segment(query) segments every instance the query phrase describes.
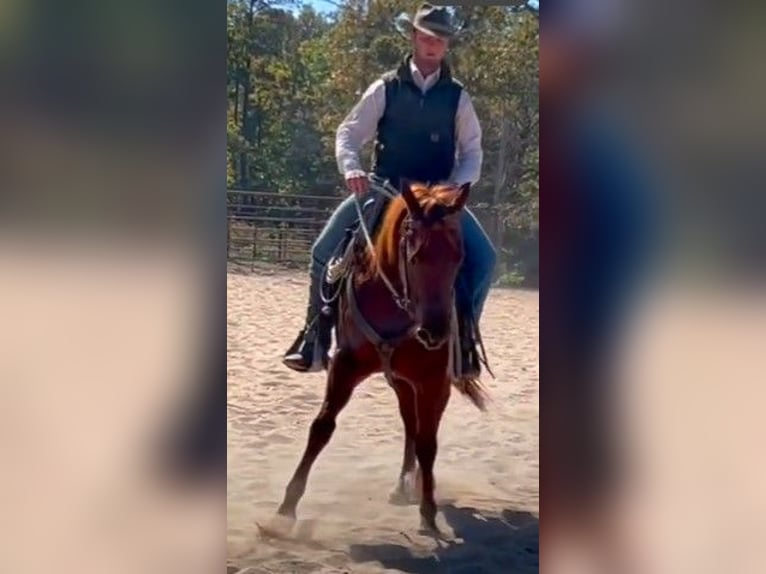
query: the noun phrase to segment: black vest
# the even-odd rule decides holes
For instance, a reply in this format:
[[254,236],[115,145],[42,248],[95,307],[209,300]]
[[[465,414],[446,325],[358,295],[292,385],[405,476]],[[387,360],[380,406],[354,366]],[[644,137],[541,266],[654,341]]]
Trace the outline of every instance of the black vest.
[[378,124],[373,156],[373,171],[379,176],[387,178],[396,186],[400,177],[424,183],[437,183],[448,179],[454,166],[456,149],[455,134],[455,118],[463,86],[453,78],[446,63],[442,64],[439,80],[424,95],[414,82],[410,70],[410,55],[397,69],[382,75],[385,85],[385,110]]

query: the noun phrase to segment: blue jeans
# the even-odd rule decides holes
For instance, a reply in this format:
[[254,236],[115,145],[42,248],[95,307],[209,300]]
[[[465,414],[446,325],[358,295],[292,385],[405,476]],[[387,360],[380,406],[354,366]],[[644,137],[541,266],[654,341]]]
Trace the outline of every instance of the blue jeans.
[[[484,305],[491,287],[496,260],[496,251],[485,231],[470,210],[466,208],[461,215],[461,222],[465,254],[465,258],[458,275],[456,289],[458,307],[463,313],[470,312],[477,324],[482,314]],[[314,279],[320,278],[324,272],[327,263],[344,237],[347,228],[357,223],[358,217],[353,195],[346,197],[331,216],[313,245],[311,255],[310,273]],[[363,209],[371,209],[373,201],[379,201],[378,197],[368,196],[362,200]]]
[[470,311],[476,323],[480,320],[486,299],[490,290],[497,258],[496,250],[480,223],[467,207],[461,213],[461,224],[465,255],[464,261],[458,274],[456,289],[457,293],[458,305],[463,313]]

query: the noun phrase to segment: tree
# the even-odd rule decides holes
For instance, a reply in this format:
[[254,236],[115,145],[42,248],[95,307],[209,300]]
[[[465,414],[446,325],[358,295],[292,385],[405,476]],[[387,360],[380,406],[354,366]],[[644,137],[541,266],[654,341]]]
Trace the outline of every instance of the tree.
[[[345,0],[338,3],[338,11],[329,15],[318,14],[313,8],[261,0],[229,0],[228,45],[227,178],[230,186],[309,194],[340,180],[333,153],[336,127],[371,83],[384,71],[397,66],[410,44],[394,26],[396,15],[412,9],[411,2],[400,0]],[[501,251],[505,271],[535,276],[538,216],[538,53],[539,29],[536,16],[509,6],[456,7],[454,16],[468,25],[454,43],[450,57],[455,75],[467,86],[482,125],[485,156],[482,177],[474,192],[473,203]]]

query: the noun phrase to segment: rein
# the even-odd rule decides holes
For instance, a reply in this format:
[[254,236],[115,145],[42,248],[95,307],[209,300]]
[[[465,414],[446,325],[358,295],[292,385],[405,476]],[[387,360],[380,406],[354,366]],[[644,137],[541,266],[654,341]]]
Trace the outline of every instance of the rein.
[[[406,252],[406,244],[404,235],[400,242],[399,267],[399,278],[402,284],[402,293],[400,294],[386,274],[377,259],[373,242],[364,220],[361,204],[359,197],[355,194],[355,203],[360,226],[364,235],[375,268],[398,307],[407,313],[409,317],[413,318],[412,304],[410,300],[405,262]],[[358,307],[352,281],[348,281],[347,286],[348,301],[358,325],[375,347],[381,358],[384,375],[389,386],[395,389],[395,383],[392,365],[392,356],[397,345],[411,334],[409,329],[393,339],[383,339],[367,321],[362,314]],[[392,199],[398,195],[398,191],[386,180],[382,180],[371,174],[369,178],[370,189]]]
[[[355,204],[360,226],[362,230],[374,264],[378,275],[380,276],[393,298],[398,307],[405,311],[408,315],[412,316],[412,304],[409,298],[409,291],[404,257],[406,248],[404,238],[400,242],[399,273],[399,278],[402,284],[402,293],[400,294],[383,270],[376,257],[374,245],[364,220],[361,204],[359,197],[355,194]],[[397,190],[386,180],[380,180],[370,176],[370,189],[384,195],[390,199],[396,198]]]

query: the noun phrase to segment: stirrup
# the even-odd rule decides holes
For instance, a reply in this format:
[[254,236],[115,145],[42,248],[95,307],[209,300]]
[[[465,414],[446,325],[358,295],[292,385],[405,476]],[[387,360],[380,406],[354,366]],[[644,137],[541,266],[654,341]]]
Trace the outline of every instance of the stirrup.
[[[297,372],[317,372],[322,370],[327,367],[327,363],[321,355],[321,346],[315,341],[307,340],[305,333],[293,346],[282,358],[282,363],[289,368]],[[312,345],[312,353],[309,361],[305,361],[305,357],[304,353],[306,345]]]
[[[464,318],[463,327],[471,331],[467,334],[464,333],[462,337],[459,337],[460,341],[460,348],[462,354],[463,337],[466,337],[469,344],[469,348],[467,352],[475,357],[478,368],[480,372],[482,364],[490,376],[494,379],[496,378],[489,365],[486,351],[478,324],[471,315],[467,318]],[[463,367],[461,357],[461,371]]]
[[291,345],[283,355],[283,359],[290,355],[297,353],[300,348],[304,342],[307,329],[304,326],[300,331],[296,338]]
[[[460,340],[460,362],[458,375],[462,378],[473,378],[478,377],[481,373],[481,363],[475,341],[472,338],[465,341]],[[465,343],[466,348],[462,347]]]

